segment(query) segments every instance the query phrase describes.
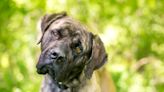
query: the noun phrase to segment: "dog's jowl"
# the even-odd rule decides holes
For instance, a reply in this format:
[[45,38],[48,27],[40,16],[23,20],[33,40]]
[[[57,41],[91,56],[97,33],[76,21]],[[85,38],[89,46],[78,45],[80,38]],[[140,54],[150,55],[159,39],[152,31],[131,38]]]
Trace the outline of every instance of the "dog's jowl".
[[46,15],[42,18],[41,25],[42,36],[39,43],[41,44],[41,53],[38,62],[36,66],[37,70],[37,73],[40,74],[44,75],[44,80],[42,85],[41,92],[101,92],[101,88],[97,85],[99,85],[97,81],[96,76],[93,72],[101,67],[102,67],[107,60],[107,54],[106,54],[104,46],[101,40],[98,36],[93,34],[87,30],[84,26],[70,17],[64,12],[60,13],[57,13]]

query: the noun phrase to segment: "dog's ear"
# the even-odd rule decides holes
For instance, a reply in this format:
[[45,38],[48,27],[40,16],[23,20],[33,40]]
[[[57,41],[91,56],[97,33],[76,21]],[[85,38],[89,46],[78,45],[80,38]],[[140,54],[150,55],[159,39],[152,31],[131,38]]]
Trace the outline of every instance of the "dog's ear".
[[68,15],[67,14],[66,12],[62,12],[60,13],[55,13],[47,15],[46,15],[42,18],[41,25],[41,29],[44,34],[44,30],[45,32],[49,26],[55,21]]
[[42,39],[45,32],[53,22],[66,16],[67,16],[67,13],[66,12],[63,12],[59,13],[47,14],[44,16],[43,17],[41,20],[41,26],[42,36],[39,41],[38,44],[40,43]]
[[86,77],[89,79],[90,79],[92,75],[94,70],[99,69],[103,64],[104,66],[104,64],[107,60],[107,56],[104,45],[99,36],[95,35],[92,35],[92,46],[91,55],[89,60],[86,65],[84,72]]

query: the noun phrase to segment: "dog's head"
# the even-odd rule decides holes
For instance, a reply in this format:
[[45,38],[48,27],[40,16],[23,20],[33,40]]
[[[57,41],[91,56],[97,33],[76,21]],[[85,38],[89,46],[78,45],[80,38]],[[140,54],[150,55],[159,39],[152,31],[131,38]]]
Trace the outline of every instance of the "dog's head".
[[40,74],[47,74],[51,76],[54,81],[59,82],[67,83],[76,78],[83,72],[87,78],[91,78],[92,74],[94,70],[100,68],[107,60],[107,55],[104,48],[103,44],[99,37],[89,32],[87,32],[86,28],[78,22],[71,18],[67,16],[67,14],[63,12],[63,13],[54,14],[46,15],[42,18],[41,24],[42,36],[40,41],[41,45],[41,51],[42,51],[37,64],[37,72]]

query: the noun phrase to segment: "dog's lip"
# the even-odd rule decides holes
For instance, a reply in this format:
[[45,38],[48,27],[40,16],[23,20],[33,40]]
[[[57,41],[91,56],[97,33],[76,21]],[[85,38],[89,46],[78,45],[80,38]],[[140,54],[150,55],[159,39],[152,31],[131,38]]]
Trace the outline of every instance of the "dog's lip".
[[47,73],[49,71],[45,68],[40,68],[42,69],[37,69],[37,73],[39,74],[43,74],[43,75]]

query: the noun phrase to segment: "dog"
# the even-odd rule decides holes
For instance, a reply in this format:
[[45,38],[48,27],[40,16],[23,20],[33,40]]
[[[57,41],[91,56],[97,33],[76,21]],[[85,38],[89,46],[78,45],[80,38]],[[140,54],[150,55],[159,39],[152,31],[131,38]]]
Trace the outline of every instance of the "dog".
[[[41,28],[42,36],[39,42],[41,45],[41,53],[38,62],[36,66],[37,70],[37,73],[40,74],[44,75],[44,80],[42,84],[41,91],[42,92],[103,92],[99,85],[98,81],[97,76],[94,71],[95,71],[101,67],[105,64],[107,60],[107,56],[103,43],[100,38],[100,37],[90,32],[88,32],[86,27],[77,21],[72,18],[68,16],[66,12],[63,12],[59,13],[55,13],[47,15],[44,16],[41,21]],[[105,92],[110,92],[109,90]]]

